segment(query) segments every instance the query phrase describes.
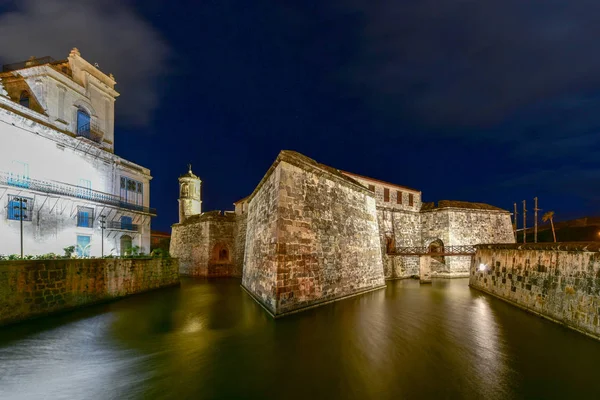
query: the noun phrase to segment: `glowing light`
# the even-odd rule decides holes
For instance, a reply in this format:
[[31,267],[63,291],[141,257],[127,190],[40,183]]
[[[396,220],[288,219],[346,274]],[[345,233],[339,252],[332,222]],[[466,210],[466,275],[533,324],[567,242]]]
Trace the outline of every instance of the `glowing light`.
[[479,266],[479,271],[483,271],[485,270],[487,266],[485,264],[481,263]]

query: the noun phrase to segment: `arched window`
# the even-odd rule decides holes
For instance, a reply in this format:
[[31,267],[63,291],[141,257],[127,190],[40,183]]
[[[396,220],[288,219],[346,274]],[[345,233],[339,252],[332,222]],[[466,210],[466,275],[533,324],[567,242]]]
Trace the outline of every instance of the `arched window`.
[[77,134],[80,135],[84,136],[89,135],[90,129],[90,115],[85,110],[81,109],[80,108],[77,112]]
[[227,249],[223,248],[225,249],[221,249],[219,253],[219,261],[228,261],[228,253]]
[[121,256],[130,254],[131,253],[132,245],[132,240],[131,236],[127,235],[123,235],[120,239],[120,254]]
[[20,97],[19,101],[20,105],[29,108],[30,104],[30,97],[28,92],[26,91],[22,91]]

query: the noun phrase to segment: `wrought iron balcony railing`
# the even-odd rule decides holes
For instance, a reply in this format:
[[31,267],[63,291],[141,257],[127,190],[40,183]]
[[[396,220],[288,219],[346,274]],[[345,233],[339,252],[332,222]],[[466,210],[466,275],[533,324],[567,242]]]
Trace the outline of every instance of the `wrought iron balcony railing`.
[[55,181],[47,181],[35,179],[16,174],[0,172],[0,184],[12,186],[46,193],[66,196],[86,200],[92,201],[108,205],[149,214],[156,216],[156,209],[130,203],[126,202],[118,196],[111,194],[90,189],[85,187],[73,185]]
[[87,123],[77,128],[77,136],[84,137],[97,143],[102,143],[103,134],[100,130],[98,126],[94,124]]
[[118,221],[108,221],[107,224],[106,228],[108,229],[115,230],[123,230],[135,232],[140,232],[141,230],[141,226],[137,224],[129,223]]

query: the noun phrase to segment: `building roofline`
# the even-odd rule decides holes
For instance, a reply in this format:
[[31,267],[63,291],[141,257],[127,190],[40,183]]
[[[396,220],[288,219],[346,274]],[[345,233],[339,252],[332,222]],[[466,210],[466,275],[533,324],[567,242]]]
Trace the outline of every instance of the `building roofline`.
[[399,188],[412,191],[416,193],[422,193],[419,190],[405,186],[396,184],[381,180],[350,172],[342,170],[338,170],[342,173],[350,176],[354,176],[358,178],[367,180]]

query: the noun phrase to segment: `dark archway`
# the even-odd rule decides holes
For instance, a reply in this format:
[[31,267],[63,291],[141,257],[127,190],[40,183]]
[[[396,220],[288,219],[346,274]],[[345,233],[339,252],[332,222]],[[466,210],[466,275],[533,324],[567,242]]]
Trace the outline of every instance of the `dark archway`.
[[443,254],[444,252],[444,246],[443,242],[439,239],[435,240],[429,244],[428,250],[433,260],[435,260],[440,263],[444,264],[445,263],[445,259],[443,255],[436,256],[436,254]]
[[228,245],[224,243],[217,243],[213,248],[211,255],[210,263],[219,264],[227,264],[231,263],[231,254],[230,249]]

